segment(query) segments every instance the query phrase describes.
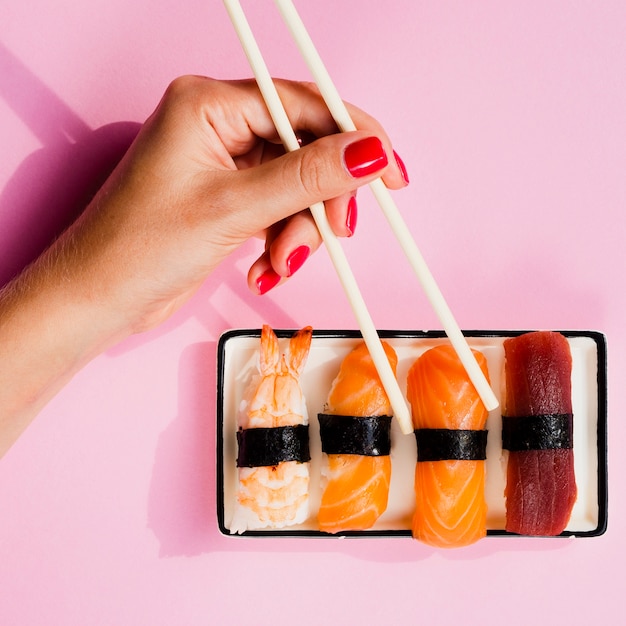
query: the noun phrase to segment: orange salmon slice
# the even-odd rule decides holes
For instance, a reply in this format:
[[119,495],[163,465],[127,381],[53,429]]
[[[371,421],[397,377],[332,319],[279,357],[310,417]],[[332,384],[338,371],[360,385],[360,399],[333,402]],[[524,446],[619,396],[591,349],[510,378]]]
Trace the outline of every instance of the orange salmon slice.
[[[415,473],[415,492],[416,504],[412,522],[413,537],[435,547],[460,547],[474,543],[486,535],[485,464],[483,460],[453,460],[417,461]],[[488,413],[466,373],[452,346],[445,344],[429,350],[419,357],[409,370],[407,385],[407,395],[412,409],[414,429],[485,430]],[[483,372],[488,376],[486,359],[480,352],[473,351]]]
[[[368,456],[357,454],[328,454],[327,483],[323,493],[318,518],[320,530],[331,533],[371,528],[387,508],[391,470],[390,456]],[[365,343],[360,343],[343,361],[338,374],[331,387],[326,410],[328,414],[363,417],[391,415],[391,407]],[[383,342],[385,352],[394,371],[397,366],[397,356],[394,349],[387,343]]]

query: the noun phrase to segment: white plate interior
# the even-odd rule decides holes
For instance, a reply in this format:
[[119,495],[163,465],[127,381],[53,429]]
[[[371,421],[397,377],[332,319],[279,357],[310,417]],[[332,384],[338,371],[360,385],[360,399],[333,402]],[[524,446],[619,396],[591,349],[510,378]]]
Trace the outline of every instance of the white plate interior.
[[[581,533],[595,530],[599,522],[598,485],[598,354],[597,345],[593,338],[585,336],[568,337],[572,354],[572,396],[574,419],[574,453],[578,498],[566,531]],[[304,524],[284,529],[284,534],[291,534],[295,531],[317,531],[316,516],[321,494],[320,479],[322,457],[317,414],[322,412],[330,386],[343,359],[361,339],[332,336],[314,336],[309,357],[301,379],[301,384],[306,398],[310,420],[311,484],[311,515]],[[223,524],[227,532],[232,519],[237,487],[237,471],[236,414],[245,388],[251,376],[257,373],[259,337],[233,336],[225,341],[223,351],[223,438]],[[377,532],[409,530],[414,504],[413,484],[416,459],[416,443],[413,435],[403,435],[394,419],[392,423],[392,472],[388,508],[371,530]],[[497,409],[490,413],[487,424],[488,434],[486,469],[486,498],[488,506],[487,531],[503,531],[505,523],[504,491],[506,472],[506,462],[501,445],[501,411]],[[431,347],[446,342],[446,338],[397,336],[386,339],[394,348],[398,356],[397,374],[401,389],[405,393],[408,370],[418,356]],[[504,358],[503,342],[507,336],[468,337],[471,347],[483,353],[487,360],[492,387],[499,398],[502,394]],[[281,346],[287,347],[288,339],[280,338]]]

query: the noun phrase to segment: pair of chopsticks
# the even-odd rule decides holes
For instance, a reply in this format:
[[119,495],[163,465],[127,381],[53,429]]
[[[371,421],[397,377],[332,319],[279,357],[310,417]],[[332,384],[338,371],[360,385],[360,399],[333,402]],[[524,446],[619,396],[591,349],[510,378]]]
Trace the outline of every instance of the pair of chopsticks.
[[[398,210],[389,191],[380,178],[370,183],[370,187],[395,235],[418,278],[450,341],[487,410],[497,409],[498,401],[451,312],[440,290]],[[343,250],[328,221],[323,202],[309,207],[349,302],[400,427],[404,434],[413,433],[413,427],[409,409],[385,353],[379,336]],[[297,150],[300,146],[246,17],[238,0],[224,0],[224,4],[237,34],[284,147],[289,151]],[[307,31],[291,0],[275,0],[276,5],[311,73],[335,121],[342,132],[352,131],[356,128]]]

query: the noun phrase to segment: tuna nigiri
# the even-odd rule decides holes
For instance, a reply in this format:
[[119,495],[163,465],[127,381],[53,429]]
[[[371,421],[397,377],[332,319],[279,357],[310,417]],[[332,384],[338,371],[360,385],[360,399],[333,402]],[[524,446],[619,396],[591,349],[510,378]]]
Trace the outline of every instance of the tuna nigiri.
[[[327,483],[323,492],[318,517],[320,530],[331,533],[371,528],[387,507],[391,474],[390,437],[391,407],[366,345],[362,342],[346,356],[331,387],[325,413],[319,416],[322,447],[327,457]],[[394,372],[397,365],[397,355],[389,344],[382,342],[385,352]]]
[[[409,370],[407,394],[411,407],[418,448],[418,460],[415,473],[415,489],[416,505],[412,523],[412,533],[415,538],[435,547],[459,547],[474,543],[486,535],[485,463],[486,425],[488,413],[452,347],[447,344],[429,349],[419,357]],[[486,359],[480,352],[473,351],[482,371],[488,376]]]
[[239,482],[235,510],[230,530],[234,532],[265,528],[280,528],[304,522],[309,514],[309,462],[308,418],[305,400],[298,380],[307,360],[313,331],[309,326],[294,334],[289,343],[289,355],[282,354],[275,332],[267,325],[262,328],[259,365],[260,375],[252,380],[240,408],[238,438],[239,449],[237,461]]
[[571,377],[572,359],[568,341],[561,333],[548,331],[527,333],[504,341],[506,394],[503,421],[503,447],[508,450],[506,496],[506,530],[524,535],[558,535],[564,530],[570,518],[577,494],[574,470],[573,441],[573,421],[571,391]]

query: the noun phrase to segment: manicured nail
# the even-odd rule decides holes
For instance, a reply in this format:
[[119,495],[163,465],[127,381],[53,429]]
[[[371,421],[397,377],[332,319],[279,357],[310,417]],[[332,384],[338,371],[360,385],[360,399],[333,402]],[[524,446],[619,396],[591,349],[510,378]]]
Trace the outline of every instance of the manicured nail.
[[286,262],[288,270],[288,276],[293,275],[304,263],[308,257],[310,253],[310,249],[307,245],[302,245],[295,249],[288,257]]
[[356,200],[355,196],[351,196],[348,205],[347,209],[346,226],[349,232],[349,238],[354,234],[356,227],[358,211],[357,206]]
[[350,174],[356,178],[367,176],[380,170],[387,166],[388,160],[383,144],[377,137],[369,137],[348,145],[345,150],[344,155],[344,162]]
[[394,149],[393,153],[397,164],[401,172],[403,178],[405,182],[405,184],[409,185],[409,179],[405,164],[399,156]]
[[278,284],[281,280],[281,276],[271,269],[269,269],[258,277],[256,281],[256,285],[260,296],[266,293]]

